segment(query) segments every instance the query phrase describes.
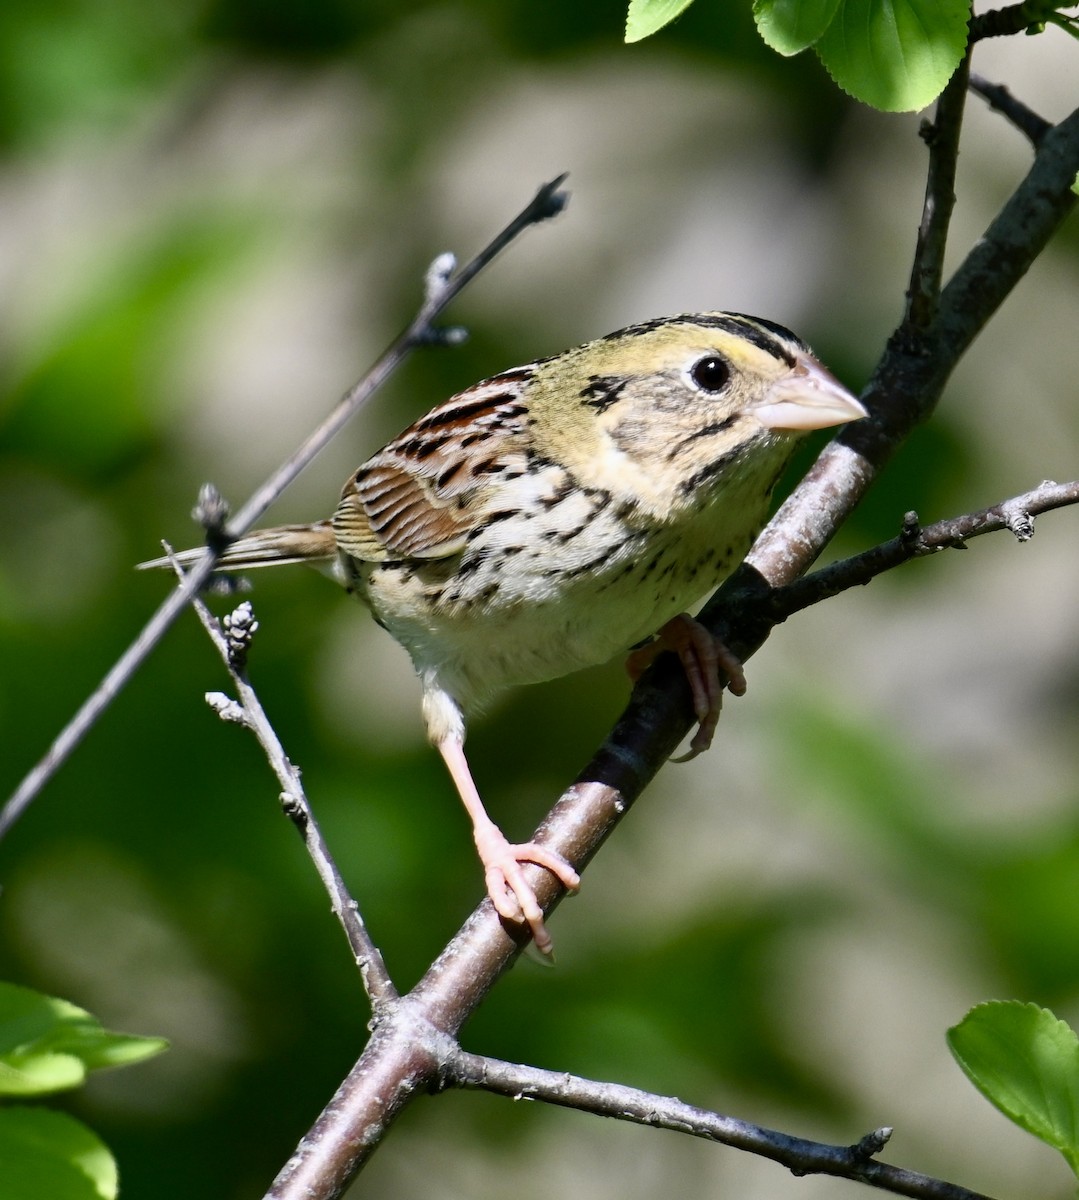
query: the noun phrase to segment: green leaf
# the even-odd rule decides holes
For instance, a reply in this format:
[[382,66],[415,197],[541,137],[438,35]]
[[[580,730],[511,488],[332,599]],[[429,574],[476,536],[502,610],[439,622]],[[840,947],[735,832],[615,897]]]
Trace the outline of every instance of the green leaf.
[[988,1002],[974,1007],[960,1023],[947,1032],[948,1044],[959,1065],[985,1097],[1016,1124],[1061,1152],[1074,1172],[1079,1176],[1079,1040],[1071,1027],[1038,1005],[1015,1002]]
[[969,0],[841,0],[834,18],[814,47],[835,83],[856,98],[883,111],[906,111],[924,108],[939,95],[965,54]]
[[1077,173],[1076,177],[1071,186],[1072,191],[1079,195],[1079,173]]
[[692,0],[630,0],[627,16],[625,38],[626,44],[642,40],[656,32],[672,21],[688,7]]
[[90,1130],[70,1116],[46,1109],[15,1106],[0,1110],[0,1175],[4,1200],[114,1200],[118,1190],[117,1165],[107,1148]]
[[29,1096],[70,1089],[81,1085],[85,1080],[87,1072],[84,1063],[74,1055],[36,1052],[32,1050],[24,1053],[13,1051],[0,1058],[0,1095]]
[[795,55],[815,43],[823,34],[835,16],[841,0],[754,0],[753,7],[754,18],[761,37],[770,48],[785,56]]
[[72,1088],[82,1083],[88,1071],[131,1064],[160,1053],[168,1045],[163,1039],[135,1037],[106,1031],[90,1014],[70,1003],[6,982],[0,982],[0,1095],[35,1095]]
[[168,1049],[167,1039],[120,1034],[101,1030],[96,1039],[85,1041],[78,1050],[79,1056],[88,1070],[98,1070],[133,1065],[159,1054]]

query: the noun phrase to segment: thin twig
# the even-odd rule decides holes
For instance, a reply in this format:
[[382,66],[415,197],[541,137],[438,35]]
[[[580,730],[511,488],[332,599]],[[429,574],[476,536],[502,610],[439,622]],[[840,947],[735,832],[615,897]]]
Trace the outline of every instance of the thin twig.
[[22,781],[0,811],[0,841],[4,837],[140,667],[182,611],[205,585],[224,546],[251,526],[288,485],[417,346],[448,340],[435,329],[432,321],[493,258],[528,227],[554,216],[564,208],[568,198],[561,186],[567,176],[562,175],[541,187],[532,201],[472,261],[455,273],[452,255],[440,255],[427,274],[425,299],[412,322],[379,358],[371,369],[343,398],[313,434],[270,477],[242,507],[233,521],[215,537],[203,557],[190,568],[182,582],[166,599]]
[[[331,907],[345,933],[376,1016],[399,998],[381,954],[366,930],[366,926],[326,844],[305,793],[299,769],[289,759],[246,674],[246,658],[257,626],[250,603],[245,600],[220,624],[198,596],[192,601],[195,611],[228,670],[240,700],[236,701],[219,692],[205,696],[211,708],[224,720],[243,725],[254,734],[280,784],[282,809],[299,831],[331,901]],[[175,564],[178,575],[183,576],[182,568]]]
[[990,1200],[986,1196],[954,1184],[879,1161],[874,1157],[889,1140],[891,1129],[875,1130],[853,1145],[840,1146],[803,1139],[685,1103],[680,1100],[631,1087],[515,1064],[458,1050],[442,1071],[445,1085],[493,1092],[517,1100],[535,1100],[646,1126],[676,1131],[762,1156],[783,1165],[797,1176],[815,1174],[828,1175],[860,1182],[894,1194],[924,1200]]
[[999,112],[1027,137],[1036,149],[1046,134],[1053,128],[1052,124],[1014,96],[1008,88],[1003,85],[994,83],[975,73],[971,73],[969,83],[970,89],[983,98],[992,109]]
[[325,420],[254,494],[229,525],[227,536],[233,539],[246,531],[279,496],[282,492],[369,399],[408,354],[417,347],[444,341],[432,323],[464,287],[504,249],[530,226],[554,217],[564,209],[569,196],[560,188],[567,176],[563,174],[541,187],[534,198],[498,235],[467,264],[457,271],[454,256],[445,253],[435,260],[426,276],[425,298],[413,321],[385,351],[362,380],[349,390]]
[[907,295],[906,324],[925,329],[935,314],[941,288],[948,232],[955,203],[955,178],[970,66],[970,54],[968,50],[940,97],[933,123],[923,125],[921,133],[929,149],[929,162],[922,216],[917,237],[912,272]]
[[[969,540],[982,534],[1008,529],[1022,542],[1033,538],[1035,517],[1047,511],[1079,503],[1079,481],[1062,484],[1046,481],[1026,493],[981,510],[921,527],[914,512],[906,515],[902,532],[895,538],[856,555],[832,564],[770,593],[766,602],[770,619],[781,621],[797,612],[852,587],[865,585],[884,572],[909,561],[948,549],[963,549]],[[753,601],[760,600],[760,590],[754,590]]]

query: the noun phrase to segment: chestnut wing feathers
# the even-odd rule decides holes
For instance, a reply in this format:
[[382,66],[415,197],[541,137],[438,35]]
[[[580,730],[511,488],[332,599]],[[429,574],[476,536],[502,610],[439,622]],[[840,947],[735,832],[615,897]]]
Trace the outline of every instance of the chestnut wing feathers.
[[394,561],[404,559],[432,559],[452,556],[464,548],[468,534],[481,522],[496,481],[518,460],[523,461],[527,438],[527,408],[522,399],[522,387],[532,377],[532,368],[520,368],[475,385],[432,410],[365,463],[346,484],[332,523],[340,550],[360,561]]

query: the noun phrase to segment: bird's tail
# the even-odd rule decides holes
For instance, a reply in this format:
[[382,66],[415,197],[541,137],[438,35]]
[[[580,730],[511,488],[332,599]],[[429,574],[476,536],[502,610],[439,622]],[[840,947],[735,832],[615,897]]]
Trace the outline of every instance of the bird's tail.
[[[216,564],[216,571],[244,571],[262,567],[301,563],[323,567],[337,559],[337,546],[331,523],[327,520],[315,523],[280,526],[257,530],[242,536],[228,546]],[[198,561],[205,550],[200,547],[139,563],[136,569],[171,568],[174,560],[181,566],[189,566]]]

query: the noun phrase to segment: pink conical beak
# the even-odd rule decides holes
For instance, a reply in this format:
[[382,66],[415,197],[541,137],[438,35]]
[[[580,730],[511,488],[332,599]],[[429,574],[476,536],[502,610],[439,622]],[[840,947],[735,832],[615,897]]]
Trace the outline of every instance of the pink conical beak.
[[763,404],[752,409],[752,414],[764,427],[778,431],[807,431],[830,427],[866,417],[868,413],[862,404],[825,368],[810,355],[799,355],[795,366],[790,373],[772,385]]

